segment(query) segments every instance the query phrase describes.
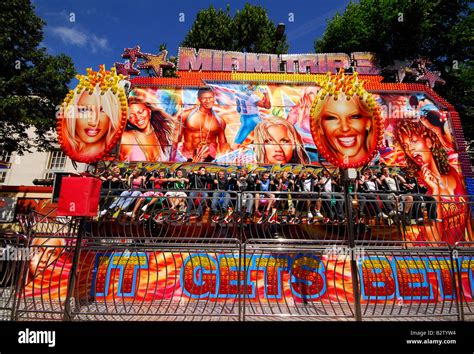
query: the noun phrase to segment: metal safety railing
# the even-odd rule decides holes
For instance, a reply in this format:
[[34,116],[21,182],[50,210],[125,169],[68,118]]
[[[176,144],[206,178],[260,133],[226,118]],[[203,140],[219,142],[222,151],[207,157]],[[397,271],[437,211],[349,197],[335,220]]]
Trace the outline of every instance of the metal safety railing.
[[364,320],[379,320],[389,318],[400,318],[412,320],[418,319],[425,320],[457,320],[462,318],[460,311],[460,300],[456,294],[457,289],[456,280],[456,265],[453,256],[453,250],[446,242],[438,242],[426,243],[413,247],[413,243],[403,242],[401,248],[399,242],[385,242],[372,245],[368,243],[355,245],[364,254],[357,259],[357,272],[359,280],[361,309],[361,315]]
[[244,294],[243,305],[243,319],[248,320],[273,320],[277,319],[292,320],[335,320],[352,321],[356,319],[353,295],[354,289],[351,279],[350,255],[342,255],[334,260],[330,255],[333,246],[342,247],[347,247],[347,243],[340,241],[336,241],[329,244],[325,242],[304,240],[248,240],[244,245],[244,257],[246,265],[243,271]]
[[[473,320],[472,293],[473,243],[464,241],[472,237],[469,199],[418,200],[397,196],[351,194],[347,203],[337,195],[256,192],[244,197],[242,193],[223,193],[193,195],[107,196],[101,199],[100,210],[96,218],[72,218],[44,216],[34,213],[18,216],[22,232],[15,238],[10,235],[0,235],[2,242],[10,242],[10,248],[26,248],[27,258],[14,262],[10,260],[1,263],[0,311],[3,320],[221,320],[416,320]],[[351,214],[353,219],[336,220]],[[125,198],[132,198],[125,209]],[[254,198],[250,211],[247,203]]]
[[460,305],[459,309],[461,318],[464,320],[474,320],[474,278],[473,274],[474,264],[474,242],[458,242],[454,248],[452,257],[457,269],[456,277],[457,279],[457,293]]
[[[240,308],[236,294],[220,292],[215,287],[223,287],[221,282],[218,286],[214,280],[218,267],[216,258],[217,254],[221,263],[228,264],[230,260],[239,258],[240,243],[236,240],[230,239],[218,241],[212,240],[206,245],[198,244],[192,239],[181,239],[179,245],[149,245],[145,246],[105,245],[100,243],[90,244],[79,251],[78,255],[81,265],[78,269],[74,281],[70,284],[72,305],[67,309],[67,318],[75,320],[149,320],[158,319],[167,321],[184,319],[205,321],[214,318],[229,320],[236,320],[240,318]],[[219,301],[209,301],[208,297],[215,292],[219,292]]]
[[[91,232],[102,237],[122,235],[134,235],[138,237],[160,238],[175,237],[184,234],[188,237],[220,238],[224,237],[239,238],[243,241],[247,238],[278,238],[280,234],[289,239],[339,240],[352,238],[361,241],[389,240],[416,241],[444,241],[452,245],[460,241],[472,241],[472,198],[465,196],[431,196],[419,194],[369,193],[350,193],[346,196],[341,193],[291,192],[234,192],[193,190],[167,193],[132,195],[127,191],[109,195],[101,199],[99,216],[90,222]],[[244,228],[246,232],[240,232],[237,228]],[[126,193],[121,198],[120,193]]]
[[20,276],[22,268],[27,260],[26,248],[27,244],[26,236],[16,233],[10,233],[8,234],[3,234],[0,238],[1,255],[0,264],[0,320],[8,320],[14,317],[14,311],[18,297],[17,291],[21,287]]

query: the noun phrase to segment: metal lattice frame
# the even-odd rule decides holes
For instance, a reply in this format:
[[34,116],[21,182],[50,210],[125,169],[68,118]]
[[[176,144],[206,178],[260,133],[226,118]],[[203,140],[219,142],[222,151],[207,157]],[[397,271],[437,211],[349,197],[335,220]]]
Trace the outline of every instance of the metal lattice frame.
[[[3,320],[71,320],[76,321],[99,320],[213,320],[226,321],[249,320],[473,320],[471,285],[465,271],[472,269],[473,243],[461,242],[452,247],[442,242],[420,242],[412,235],[418,235],[423,228],[436,228],[436,221],[428,220],[429,201],[419,201],[424,217],[424,225],[411,224],[396,212],[390,220],[376,217],[374,204],[365,205],[366,217],[363,223],[356,224],[349,222],[330,224],[320,220],[308,220],[306,206],[309,201],[315,205],[318,198],[328,206],[335,202],[315,195],[291,196],[299,223],[280,222],[291,215],[284,205],[289,203],[288,195],[280,194],[274,197],[279,210],[275,222],[268,218],[259,223],[258,215],[245,215],[240,194],[230,197],[231,213],[223,209],[211,218],[207,210],[200,221],[173,217],[180,214],[167,210],[168,199],[148,210],[148,218],[113,215],[89,219],[46,216],[34,213],[19,216],[21,235],[1,235],[1,241],[14,247],[27,247],[39,258],[42,268],[32,269],[27,261],[1,262],[0,312]],[[417,276],[433,269],[445,269],[443,283],[459,291],[451,298],[441,298],[437,292],[427,301],[417,301],[409,296],[417,296],[415,288],[403,288],[409,300],[390,299],[376,287],[370,287],[364,279],[367,275],[360,262],[360,255],[339,254],[334,262],[326,255],[334,248],[363,249],[368,268],[395,257],[401,257],[399,262],[392,266],[390,275],[385,272],[370,275],[373,282],[385,283],[404,268],[404,263],[415,264],[416,273],[403,275],[408,283],[416,282]],[[293,265],[299,257],[310,263],[317,259],[322,268],[339,276],[329,280],[331,287],[341,289],[330,296],[310,298],[304,294],[305,285],[276,299],[264,292],[249,293],[249,282],[259,290],[269,286],[262,277],[248,278],[248,273],[259,272],[251,265],[270,258],[276,261],[287,260],[286,268],[270,267],[266,270],[268,279],[278,278],[278,272],[284,272],[287,278],[298,272],[300,280],[309,275]],[[111,274],[112,295],[97,297],[101,290],[96,280],[98,255],[103,255],[127,268],[131,259],[160,265],[159,269],[140,270],[148,275],[136,285],[161,295],[150,298],[125,300],[114,286],[120,274]],[[184,296],[180,279],[176,275],[177,265],[192,257],[188,274],[197,274],[215,260],[205,260],[211,254],[218,254],[224,270],[233,268],[233,289],[225,288],[221,298]],[[469,203],[448,201],[444,210],[465,210],[464,220],[471,220]],[[55,288],[56,280],[47,276],[52,268],[62,275],[67,286],[62,290]],[[404,203],[398,198],[378,200],[379,208],[390,202],[394,210],[400,210]],[[354,195],[348,204],[356,217],[361,204]],[[66,255],[69,263],[56,263],[57,254]],[[353,227],[355,242],[351,248],[348,230]],[[186,202],[193,202],[191,216],[199,203],[187,198]],[[461,221],[459,217],[450,225],[456,228]],[[162,282],[152,282],[159,272]],[[189,290],[193,294],[196,289],[194,282]],[[38,276],[42,279],[37,283],[31,280]],[[365,297],[367,292],[371,295],[370,302]],[[100,205],[108,203],[105,196]],[[158,214],[164,217],[153,220]]]

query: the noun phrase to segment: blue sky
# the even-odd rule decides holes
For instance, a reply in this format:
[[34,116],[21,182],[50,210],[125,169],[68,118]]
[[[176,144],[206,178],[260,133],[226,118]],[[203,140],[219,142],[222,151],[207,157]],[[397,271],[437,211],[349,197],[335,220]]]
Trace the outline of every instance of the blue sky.
[[[276,23],[285,22],[289,46],[289,53],[303,53],[314,52],[313,45],[315,39],[321,36],[328,20],[338,11],[342,13],[350,0],[263,0],[259,1],[231,0],[214,1],[182,0],[167,1],[139,0],[128,1],[60,0],[33,0],[36,12],[47,24],[44,28],[44,37],[43,44],[50,54],[64,53],[72,57],[78,73],[84,73],[87,66],[97,69],[99,65],[104,63],[108,69],[117,61],[124,61],[120,56],[124,47],[132,47],[139,44],[143,52],[156,53],[161,42],[167,44],[170,55],[176,55],[178,47],[191,27],[198,11],[212,5],[217,8],[224,8],[230,2],[232,15],[238,9],[242,8],[246,2],[266,8],[271,20]],[[184,13],[185,21],[179,22],[179,13]],[[289,13],[293,14],[294,22],[289,22]]]

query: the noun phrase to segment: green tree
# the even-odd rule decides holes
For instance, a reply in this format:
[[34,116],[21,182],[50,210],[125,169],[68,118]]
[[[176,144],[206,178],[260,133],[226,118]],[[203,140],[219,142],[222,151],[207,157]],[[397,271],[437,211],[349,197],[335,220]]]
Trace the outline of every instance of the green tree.
[[228,4],[225,11],[221,9],[217,10],[212,6],[207,9],[199,11],[193,24],[181,45],[187,47],[213,49],[233,51],[241,51],[265,53],[274,53],[279,54],[288,52],[288,45],[286,37],[283,33],[279,33],[276,25],[269,19],[266,11],[263,7],[251,5],[247,3],[242,10],[238,10],[233,18],[230,14],[230,7]]
[[181,45],[185,47],[213,49],[218,49],[223,50],[228,48],[232,48],[233,36],[232,29],[233,23],[230,14],[230,8],[228,4],[226,11],[220,9],[216,10],[212,5],[207,9],[205,9],[198,12],[195,20],[191,28]]
[[[0,150],[22,154],[35,148],[42,151],[52,148],[55,139],[52,133],[56,123],[56,108],[62,101],[68,91],[67,85],[76,73],[71,59],[65,55],[51,56],[46,53],[46,49],[40,46],[43,36],[42,28],[46,23],[34,13],[34,8],[29,0],[9,0],[0,2],[0,55],[1,59],[0,64]],[[26,132],[29,127],[34,127],[35,138],[29,137]]]
[[257,53],[274,53],[278,54],[287,53],[288,49],[288,45],[284,33],[279,39],[277,33],[277,28],[273,22],[269,19],[266,10],[260,6],[254,6],[246,3],[245,7],[241,10],[237,12],[233,19],[233,25],[235,30],[234,41],[232,50],[239,51],[243,51]]
[[447,49],[442,76],[446,81],[446,85],[437,87],[436,90],[451,103],[455,106],[462,119],[464,133],[467,140],[474,140],[474,65],[473,61],[474,55],[474,50],[472,44],[474,40],[474,11],[470,10],[469,15],[465,17],[449,31],[448,37],[451,48]]
[[474,137],[472,98],[466,97],[465,92],[471,92],[474,85],[472,70],[473,49],[472,44],[474,36],[472,11],[467,0],[418,0],[414,1],[404,0],[360,0],[359,3],[350,3],[342,14],[337,13],[328,23],[324,35],[315,41],[315,52],[342,52],[367,51],[375,53],[377,63],[383,68],[398,60],[411,60],[419,58],[426,58],[433,64],[428,68],[441,72],[441,77],[446,80],[446,85],[436,87],[437,91],[456,106],[463,122],[466,138]]
[[[163,77],[178,77],[177,72],[176,74],[177,66],[177,57],[173,56],[169,56],[168,59],[168,61],[172,62],[174,65],[174,67],[167,67],[163,68]],[[159,46],[159,52],[164,51],[162,50],[167,50],[167,44],[165,43],[161,43]]]

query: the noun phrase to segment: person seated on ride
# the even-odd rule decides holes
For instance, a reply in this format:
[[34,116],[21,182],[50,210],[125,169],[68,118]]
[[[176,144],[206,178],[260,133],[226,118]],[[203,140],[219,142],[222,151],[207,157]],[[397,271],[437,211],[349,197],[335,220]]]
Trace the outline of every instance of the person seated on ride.
[[[255,204],[256,216],[259,218],[258,223],[261,223],[267,220],[270,222],[276,222],[275,215],[276,217],[276,210],[273,206],[275,201],[275,194],[270,192],[275,192],[277,189],[275,182],[268,171],[264,171],[261,176],[261,178],[258,178],[256,182],[256,191],[261,193],[257,193],[255,196]],[[265,211],[263,216],[259,209],[260,204],[266,204]]]
[[146,201],[146,204],[141,209],[144,213],[149,208],[159,201],[163,202],[164,200],[163,196],[164,196],[163,192],[166,191],[168,180],[169,180],[166,176],[166,171],[162,169],[158,172],[158,176],[152,176],[149,180],[153,186],[153,190],[144,192],[141,199],[140,197],[135,204],[133,211],[125,214],[129,217],[135,218],[139,209],[142,204]]
[[229,188],[229,183],[232,178],[231,176],[225,177],[225,170],[220,170],[217,175],[213,180],[212,187],[211,187],[214,191],[212,195],[211,209],[212,217],[212,222],[217,222],[220,218],[218,214],[219,209],[227,212],[228,210],[231,197],[228,192]]
[[278,195],[278,200],[276,203],[276,208],[280,210],[284,210],[286,206],[289,214],[282,217],[281,223],[285,224],[288,220],[288,216],[291,219],[295,217],[295,207],[293,201],[291,192],[295,191],[295,183],[288,172],[285,171],[278,174],[275,180],[277,191],[282,193]]
[[186,200],[187,194],[182,190],[186,190],[189,183],[189,179],[184,176],[184,171],[179,168],[176,172],[176,176],[168,179],[168,191],[165,195],[168,199],[169,204],[170,206],[170,210],[176,210],[180,209],[181,212],[184,212],[186,207]]
[[315,184],[315,180],[310,172],[311,171],[303,170],[299,174],[295,183],[296,189],[299,193],[295,194],[298,201],[304,202],[305,209],[307,213],[307,222],[312,223],[314,217],[322,220],[322,215],[318,212],[315,211],[314,215],[311,210],[312,200],[316,198],[317,194],[314,194],[317,184]]
[[317,193],[317,197],[314,209],[314,218],[319,220],[323,220],[323,216],[321,212],[322,206],[322,200],[320,195],[321,191],[321,185],[319,185],[319,181],[322,177],[322,173],[315,170],[314,170],[312,175],[314,192]]
[[241,170],[236,182],[238,190],[242,193],[242,197],[243,205],[246,209],[246,213],[244,219],[247,220],[250,216],[252,212],[254,203],[254,194],[250,192],[257,190],[255,188],[255,178],[249,174],[248,169],[244,167]]
[[403,186],[404,189],[413,196],[413,203],[412,214],[417,223],[423,223],[424,221],[422,203],[425,203],[429,221],[437,221],[437,210],[436,199],[432,196],[426,195],[428,189],[424,186],[419,184],[414,172],[413,169],[407,169],[405,180],[406,182]]
[[406,184],[405,179],[399,174],[395,172],[390,173],[389,167],[382,167],[382,176],[380,177],[380,181],[385,191],[389,193],[389,198],[391,198],[393,202],[400,206],[400,211],[403,210],[404,214],[404,220],[407,224],[411,224],[411,219],[410,215],[413,204],[413,198],[411,195],[405,194],[401,187],[402,185]]
[[[323,207],[327,216],[323,223],[327,223],[331,222],[335,224],[339,223],[344,223],[346,219],[345,218],[343,208],[344,198],[341,192],[342,188],[339,183],[338,174],[332,174],[326,169],[323,170],[323,175],[319,182],[322,191],[321,196],[323,200]],[[336,216],[333,210],[334,205],[336,212]]]
[[101,211],[100,216],[104,216],[109,213],[111,213],[118,208],[118,211],[126,211],[129,206],[140,196],[142,195],[141,189],[144,187],[145,180],[145,176],[142,175],[142,171],[136,167],[128,178],[128,185],[129,189],[121,193],[119,198],[118,198],[107,208]]
[[359,201],[359,208],[362,214],[365,216],[365,211],[368,211],[370,215],[374,216],[380,219],[388,219],[388,215],[383,212],[380,204],[378,200],[379,197],[382,202],[387,204],[387,208],[390,212],[393,208],[390,202],[387,202],[387,194],[380,194],[378,188],[381,183],[371,169],[367,169],[361,174],[360,174],[356,182],[356,192],[358,193]]
[[198,218],[202,218],[204,211],[204,207],[208,198],[209,194],[206,190],[209,190],[209,186],[214,182],[210,175],[206,172],[206,167],[200,166],[196,172],[191,172],[188,177],[189,181],[189,188],[194,191],[189,192],[186,214],[187,218],[191,218],[191,212],[195,205],[195,202],[199,201],[197,209],[197,214],[192,217]]
[[113,165],[110,170],[103,174],[99,177],[102,182],[101,192],[99,193],[105,198],[101,198],[101,210],[108,208],[115,198],[112,196],[118,196],[125,188],[125,180],[122,178],[120,169],[117,165]]

